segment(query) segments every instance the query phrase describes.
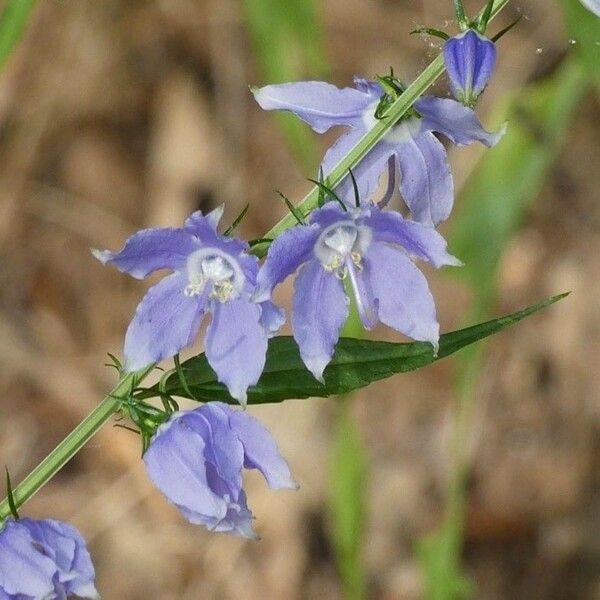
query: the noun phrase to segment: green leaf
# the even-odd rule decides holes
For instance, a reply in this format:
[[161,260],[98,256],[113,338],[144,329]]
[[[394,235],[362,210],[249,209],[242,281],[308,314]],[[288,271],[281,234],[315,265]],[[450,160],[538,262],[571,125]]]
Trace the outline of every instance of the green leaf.
[[35,4],[35,0],[9,0],[4,9],[0,18],[0,67],[4,65],[23,33],[29,17]]
[[[324,372],[324,384],[318,382],[304,366],[296,344],[292,337],[284,336],[272,338],[269,343],[264,372],[257,384],[248,389],[248,402],[253,404],[279,402],[286,399],[316,397],[326,397],[350,392],[396,374],[421,368],[495,333],[567,296],[562,294],[510,315],[441,336],[438,355],[434,356],[431,345],[423,342],[394,343],[344,338],[339,340],[334,357]],[[181,371],[194,398],[203,401],[219,400],[237,404],[229,395],[225,386],[219,383],[204,354],[182,362]],[[164,388],[169,395],[191,398],[180,382],[180,374],[174,373],[167,379]],[[160,391],[156,385],[137,394],[139,398],[160,396]]]

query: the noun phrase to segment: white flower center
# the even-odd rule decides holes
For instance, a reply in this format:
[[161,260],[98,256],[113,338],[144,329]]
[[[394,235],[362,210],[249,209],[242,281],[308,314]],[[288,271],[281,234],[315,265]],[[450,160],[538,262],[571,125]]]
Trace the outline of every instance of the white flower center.
[[198,250],[189,256],[187,262],[188,285],[184,288],[184,294],[189,297],[200,296],[205,290],[206,286],[210,284],[209,298],[223,303],[237,296],[243,287],[245,278],[239,265],[232,256],[216,248],[207,248]]
[[331,272],[340,279],[345,279],[348,272],[349,260],[360,271],[362,267],[362,258],[372,239],[372,235],[369,227],[359,226],[352,222],[346,222],[336,223],[324,229],[318,239],[314,249],[315,254],[325,270]]

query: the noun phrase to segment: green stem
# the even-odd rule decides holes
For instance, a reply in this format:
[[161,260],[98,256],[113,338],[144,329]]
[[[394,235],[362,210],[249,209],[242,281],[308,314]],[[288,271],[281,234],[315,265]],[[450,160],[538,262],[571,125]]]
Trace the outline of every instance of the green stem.
[[[18,509],[34,495],[80,450],[112,415],[120,409],[122,401],[127,398],[130,393],[153,369],[154,364],[142,370],[125,375],[116,386],[92,412],[12,491],[15,504]],[[0,504],[0,523],[11,515],[8,498],[5,498]]]
[[[325,184],[334,190],[348,174],[350,169],[354,169],[357,165],[378,142],[385,136],[411,107],[444,72],[444,57],[440,53],[390,106],[386,112],[383,119],[379,120],[357,143],[350,151],[333,169],[325,179]],[[262,237],[273,240],[286,230],[296,225],[296,219],[292,214],[288,214]],[[297,206],[305,215],[318,206],[319,186],[315,185]],[[251,251],[260,258],[267,253],[269,245],[268,241],[254,245]],[[490,21],[507,5],[510,0],[495,0],[491,13]]]

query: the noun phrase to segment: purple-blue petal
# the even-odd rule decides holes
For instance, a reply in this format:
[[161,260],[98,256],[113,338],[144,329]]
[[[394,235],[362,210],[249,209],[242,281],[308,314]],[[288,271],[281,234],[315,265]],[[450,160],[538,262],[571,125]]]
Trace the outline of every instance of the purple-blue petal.
[[320,234],[322,229],[339,222],[346,221],[353,222],[352,215],[346,210],[336,201],[329,201],[322,207],[313,211],[310,215],[309,220],[310,224],[319,227],[318,234]]
[[134,316],[127,330],[124,347],[126,371],[135,371],[151,364],[173,356],[193,343],[196,337],[207,299],[205,294],[201,296],[189,297],[183,293],[188,282],[186,275],[174,273],[149,289],[137,308]]
[[264,301],[259,303],[261,311],[261,325],[265,330],[269,338],[275,335],[283,325],[285,322],[285,311],[277,306],[271,301]]
[[154,272],[163,269],[175,270],[184,268],[189,254],[198,249],[198,240],[182,229],[166,228],[140,230],[129,238],[122,249],[115,253],[108,251],[92,250],[94,256],[104,264],[109,264],[114,266],[122,272],[127,273],[136,278],[141,279]]
[[380,83],[373,80],[369,80],[359,76],[354,76],[353,81],[355,88],[360,91],[368,94],[375,100],[379,99],[384,93]]
[[381,242],[373,242],[369,248],[365,260],[374,294],[378,301],[378,314],[381,322],[415,340],[431,342],[437,352],[439,336],[439,326],[436,316],[435,304],[424,275],[402,251],[391,247]]
[[11,599],[48,598],[55,590],[53,579],[58,570],[52,559],[44,555],[34,547],[34,541],[26,527],[22,526],[19,522],[9,519],[4,524],[3,528],[0,532],[0,592],[4,593],[6,597]]
[[375,207],[371,207],[364,211],[359,221],[371,228],[374,241],[400,245],[408,254],[430,262],[437,268],[445,265],[458,266],[462,264],[459,260],[447,252],[447,241],[434,229],[417,222],[405,219],[398,213],[394,211],[382,211]]
[[331,273],[326,271],[317,260],[311,260],[303,268],[295,280],[292,321],[294,338],[299,347],[302,360],[317,380],[323,382],[323,371],[332,358],[342,327],[347,319],[349,302],[344,290],[342,282]]
[[270,432],[256,419],[245,412],[232,410],[225,405],[220,405],[222,409],[227,412],[231,426],[244,447],[244,466],[248,469],[258,469],[265,478],[269,486],[273,489],[296,489],[297,485],[293,479],[288,465],[279,452],[277,445]]
[[329,83],[317,81],[307,81],[270,85],[257,89],[252,90],[258,104],[265,110],[285,110],[293,113],[310,125],[316,132],[323,133],[332,127],[340,125],[352,126],[360,119],[363,112],[373,100],[370,94],[351,88],[345,88],[341,89]]
[[431,226],[435,226],[446,219],[451,212],[454,198],[454,190],[452,174],[447,159],[446,152],[443,146],[431,132],[425,132],[409,138],[397,147],[396,155],[398,160],[401,178],[400,183],[400,189],[403,199],[410,210],[414,219],[419,222]]
[[216,247],[232,255],[237,255],[244,251],[248,247],[247,243],[235,238],[220,236],[217,231],[217,227],[224,211],[224,205],[222,205],[205,215],[200,211],[195,212],[187,218],[184,224],[183,230],[193,235],[201,242],[203,246],[211,246]]
[[273,288],[293,273],[305,262],[311,258],[314,245],[319,235],[319,228],[299,225],[287,230],[274,240],[270,246],[265,263],[259,271],[257,279],[257,291],[253,299],[259,302],[269,299]]
[[239,297],[223,303],[215,302],[212,320],[208,328],[205,343],[206,356],[210,365],[216,373],[220,382],[227,386],[230,395],[245,406],[247,399],[247,387],[256,384],[264,368],[268,336],[261,322],[261,310],[258,304]]
[[446,98],[438,98],[431,96],[423,96],[415,103],[414,107],[423,116],[423,130],[435,131],[444,135],[457,145],[466,145],[478,141],[489,147],[493,146],[498,143],[505,133],[505,125],[496,133],[489,133],[484,129],[475,112],[470,108],[465,106],[454,100]]
[[486,87],[495,67],[497,50],[494,43],[474,30],[468,30],[445,42],[443,51],[445,64],[447,70],[454,95],[460,101],[470,105],[474,102]]

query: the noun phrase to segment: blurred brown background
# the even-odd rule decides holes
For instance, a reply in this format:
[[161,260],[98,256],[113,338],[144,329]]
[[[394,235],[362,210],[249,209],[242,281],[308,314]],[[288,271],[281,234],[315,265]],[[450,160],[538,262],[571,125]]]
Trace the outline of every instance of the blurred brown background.
[[[9,466],[14,482],[19,480],[94,406],[114,382],[114,372],[102,366],[107,350],[120,354],[123,332],[146,285],[103,267],[90,256],[89,247],[119,248],[126,236],[141,227],[179,224],[189,212],[227,202],[226,219],[231,220],[248,201],[252,207],[240,233],[259,238],[285,211],[273,190],[278,188],[297,201],[308,188],[307,174],[296,164],[272,118],[255,106],[246,85],[265,83],[256,67],[240,7],[235,0],[46,0],[40,2],[23,40],[0,78],[0,316],[0,462]],[[600,105],[590,94],[570,132],[567,147],[502,262],[498,316],[552,294],[572,289],[569,299],[496,338],[490,346],[477,397],[470,441],[470,477],[465,564],[478,585],[477,599],[600,599],[599,375],[600,221]],[[139,457],[140,443],[133,433],[108,426],[26,507],[31,517],[51,516],[73,522],[86,536],[97,569],[98,587],[106,600],[235,598],[262,599],[341,598],[333,561],[325,506],[333,401],[316,400],[249,409],[271,427],[301,486],[299,492],[271,492],[255,473],[248,476],[248,495],[262,542],[249,542],[209,533],[184,521],[149,483]],[[422,597],[422,580],[413,554],[414,541],[437,525],[444,507],[455,364],[447,359],[427,369],[374,385],[359,395],[354,411],[371,460],[366,551],[370,598],[415,600]],[[383,73],[392,65],[405,80],[417,74],[434,52],[422,39],[407,34],[416,24],[440,25],[451,15],[450,1],[329,0],[320,4],[333,81],[347,86],[353,74]],[[497,75],[478,108],[484,122],[495,97],[550,72],[569,47],[557,8],[546,0],[526,0],[512,4],[500,21],[506,25],[521,9],[526,17],[501,49]],[[430,278],[445,332],[462,325],[469,294],[455,281],[436,272]],[[449,149],[457,183],[464,181],[483,149]],[[287,285],[279,299],[290,299]],[[317,140],[323,151],[329,138]]]

